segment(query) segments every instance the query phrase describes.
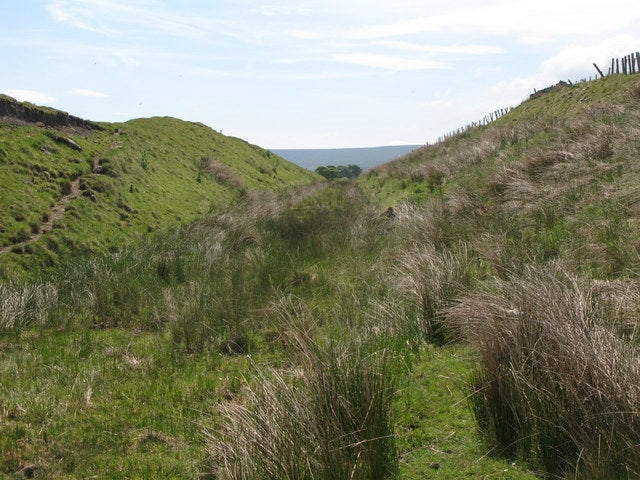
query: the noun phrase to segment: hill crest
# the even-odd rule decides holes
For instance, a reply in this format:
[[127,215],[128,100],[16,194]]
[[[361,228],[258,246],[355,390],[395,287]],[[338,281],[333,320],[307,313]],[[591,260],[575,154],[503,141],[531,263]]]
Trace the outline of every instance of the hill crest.
[[60,129],[75,131],[79,130],[84,132],[96,130],[104,130],[101,126],[95,123],[69,114],[65,112],[50,108],[36,106],[27,102],[19,102],[11,97],[4,95],[0,95],[0,124],[10,124],[22,126],[31,125],[37,125]]

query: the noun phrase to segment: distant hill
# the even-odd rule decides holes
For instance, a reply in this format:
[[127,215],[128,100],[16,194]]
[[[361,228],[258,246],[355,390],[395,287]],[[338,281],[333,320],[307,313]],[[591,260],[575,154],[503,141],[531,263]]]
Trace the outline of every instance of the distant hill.
[[423,145],[402,145],[400,146],[387,146],[363,148],[314,149],[282,149],[270,150],[275,154],[289,161],[309,170],[315,170],[318,166],[335,165],[348,165],[352,164],[357,165],[364,170],[377,166],[381,164],[403,156],[421,147]]

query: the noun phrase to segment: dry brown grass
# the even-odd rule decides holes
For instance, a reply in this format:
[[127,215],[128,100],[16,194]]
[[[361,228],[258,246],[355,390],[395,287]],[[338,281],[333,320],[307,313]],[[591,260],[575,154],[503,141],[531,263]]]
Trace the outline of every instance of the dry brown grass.
[[246,389],[241,402],[228,403],[221,406],[223,424],[219,431],[207,433],[210,471],[214,477],[223,480],[250,479],[254,480],[289,479],[343,479],[382,480],[390,477],[396,470],[395,441],[391,430],[390,411],[393,389],[386,371],[387,355],[383,352],[370,352],[361,348],[341,347],[334,344],[322,349],[314,344],[302,331],[295,337],[303,360],[302,368],[289,371],[256,369],[255,378]]
[[470,296],[447,310],[447,319],[465,331],[467,337],[479,350],[481,364],[477,374],[473,404],[478,422],[496,451],[537,458],[549,473],[561,475],[570,474],[589,479],[636,478],[640,475],[640,370],[637,348],[615,333],[620,308],[616,309],[610,305],[621,305],[630,295],[637,300],[637,288],[628,289],[619,297],[614,289],[601,283],[588,285],[561,271],[530,269],[524,277],[497,282],[492,292]]
[[457,339],[457,333],[444,322],[443,310],[448,307],[459,297],[468,292],[471,287],[474,277],[474,267],[475,259],[463,243],[454,251],[448,250],[438,251],[430,244],[422,244],[404,252],[400,258],[395,276],[398,288],[402,293],[410,298],[421,320],[423,333],[428,341],[440,344]]
[[58,301],[58,290],[56,286],[50,283],[21,286],[8,284],[0,284],[0,330],[16,328],[22,328],[34,324],[44,324],[46,321],[51,311],[56,305]]
[[230,188],[241,188],[243,184],[242,178],[238,176],[224,163],[214,158],[209,158],[203,165],[203,171],[210,175],[219,183]]

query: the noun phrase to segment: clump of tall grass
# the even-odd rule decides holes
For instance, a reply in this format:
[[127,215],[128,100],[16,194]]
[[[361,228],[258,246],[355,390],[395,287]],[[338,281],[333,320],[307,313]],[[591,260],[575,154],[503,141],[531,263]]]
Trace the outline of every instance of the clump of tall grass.
[[224,405],[222,409],[223,424],[219,431],[208,433],[208,463],[214,476],[222,480],[260,479],[365,479],[382,480],[390,477],[397,470],[397,459],[390,412],[394,390],[393,377],[389,368],[389,357],[384,351],[374,351],[362,344],[345,347],[335,344],[322,347],[316,346],[303,332],[298,332],[296,339],[302,360],[302,367],[289,373],[273,370],[257,372],[255,380],[246,391],[244,402]]
[[406,201],[401,203],[394,209],[395,213],[396,233],[398,238],[411,248],[411,244],[429,244],[438,249],[446,248],[454,242],[455,234],[455,225],[452,225],[450,211],[445,201],[441,198],[432,198],[420,205]]
[[443,310],[448,307],[459,297],[466,293],[471,287],[478,271],[476,267],[477,262],[474,256],[463,243],[454,250],[447,250],[438,251],[430,244],[423,244],[406,251],[401,256],[398,263],[396,276],[399,289],[411,299],[421,323],[423,334],[428,341],[438,344],[443,344],[456,338],[457,334],[444,319]]
[[46,322],[53,309],[57,306],[58,300],[58,290],[56,286],[51,283],[32,284],[23,286],[11,284],[4,284],[0,283],[0,330],[19,328],[23,328],[33,324],[42,324]]
[[447,310],[447,319],[463,329],[480,354],[480,366],[475,376],[472,403],[478,424],[494,451],[537,459],[548,473],[561,476],[569,474],[588,479],[637,478],[640,474],[640,371],[637,348],[615,334],[615,310],[603,307],[603,303],[611,305],[611,290],[603,297],[601,284],[596,289],[559,270],[531,269],[524,276],[496,282],[493,292],[471,295]]
[[397,292],[391,291],[384,295],[379,295],[371,299],[365,313],[364,323],[362,327],[366,335],[384,340],[391,350],[402,353],[407,361],[411,361],[410,354],[418,351],[423,344],[425,337],[423,325],[414,302],[402,295],[398,295]]
[[215,307],[215,299],[207,289],[201,284],[193,282],[179,288],[167,289],[164,293],[163,309],[159,316],[162,324],[166,324],[172,346],[177,349],[190,353],[201,352],[212,346],[216,341],[220,342],[225,329],[224,321],[220,317],[220,312]]
[[213,158],[206,159],[203,159],[201,169],[205,172],[209,174],[220,184],[232,188],[240,188],[243,184],[242,178],[235,174],[228,165],[217,159]]
[[134,248],[124,248],[118,252],[86,260],[78,260],[69,265],[61,276],[67,308],[76,312],[78,316],[87,318],[93,325],[105,328],[120,326],[143,326],[145,316],[160,297],[161,287],[160,277],[168,273],[153,270],[153,245],[149,244]]

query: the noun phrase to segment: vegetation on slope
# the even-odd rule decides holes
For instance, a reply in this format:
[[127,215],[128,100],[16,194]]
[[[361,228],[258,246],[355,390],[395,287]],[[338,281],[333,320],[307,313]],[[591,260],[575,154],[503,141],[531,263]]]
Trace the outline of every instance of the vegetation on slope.
[[[49,267],[72,254],[103,252],[148,232],[189,223],[218,208],[229,205],[234,199],[250,190],[282,188],[314,181],[314,175],[264,150],[240,140],[224,136],[203,125],[167,118],[136,119],[122,124],[102,124],[103,130],[63,130],[25,125],[0,125],[0,172],[2,179],[0,202],[0,246],[5,252],[0,254],[0,278],[14,278],[36,268]],[[35,243],[24,242],[43,229],[42,225],[52,217],[55,206],[65,196],[70,198],[61,216],[53,221],[53,229]]]
[[[202,473],[228,478],[285,478],[272,472],[297,471],[305,478],[335,478],[336,467],[348,478],[386,478],[393,473],[409,478],[432,471],[451,479],[473,472],[493,472],[505,478],[530,478],[517,467],[486,457],[472,425],[461,377],[469,367],[470,353],[461,351],[454,361],[456,386],[445,380],[423,400],[421,387],[433,367],[444,373],[444,357],[422,350],[421,323],[389,277],[398,241],[411,231],[375,211],[351,184],[321,184],[285,194],[250,194],[228,212],[214,215],[169,236],[159,235],[115,253],[74,262],[37,284],[3,285],[2,375],[4,379],[0,400],[4,409],[0,451],[2,473],[11,474],[32,466],[41,478],[134,477],[196,478]],[[457,433],[441,433],[435,426],[455,425]],[[422,366],[412,383],[412,365]]]
[[405,265],[409,292],[427,320],[425,327],[432,340],[440,342],[463,337],[481,354],[472,382],[474,414],[489,446],[496,453],[524,458],[556,477],[603,478],[639,478],[640,471],[638,443],[640,406],[637,323],[640,252],[638,197],[640,143],[638,131],[640,87],[639,77],[613,76],[594,82],[566,86],[530,100],[489,126],[474,129],[369,172],[359,182],[369,195],[395,207],[395,217],[422,217],[421,240]]
[[[639,391],[637,317],[639,303],[637,218],[639,78],[612,76],[602,80],[565,87],[524,103],[492,124],[465,133],[368,172],[355,182],[322,183],[281,192],[245,192],[231,207],[171,232],[159,230],[115,251],[60,264],[34,282],[0,284],[0,370],[3,380],[0,395],[0,471],[4,474],[68,477],[260,478],[345,479],[489,478],[526,479],[544,475],[560,478],[638,478]],[[222,184],[234,177],[216,162],[205,165]],[[153,136],[140,121],[130,133],[139,142]],[[119,157],[119,148],[108,157],[116,167],[130,157],[142,162],[131,145],[132,155]]]

